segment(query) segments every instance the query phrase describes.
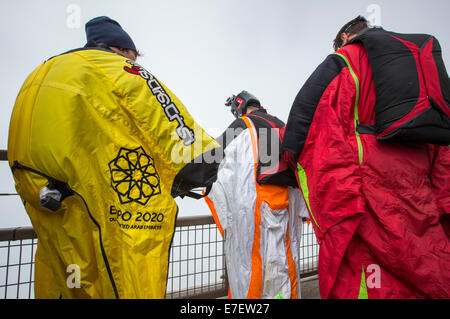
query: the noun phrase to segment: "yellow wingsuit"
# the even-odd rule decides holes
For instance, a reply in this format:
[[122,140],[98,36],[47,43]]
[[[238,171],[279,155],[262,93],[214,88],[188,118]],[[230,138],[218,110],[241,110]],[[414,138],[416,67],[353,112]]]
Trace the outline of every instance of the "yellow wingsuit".
[[[198,156],[219,146],[193,119],[176,96],[150,73],[137,64],[110,51],[99,49],[76,49],[50,59],[41,65],[26,79],[17,98],[11,119],[8,146],[8,156],[18,190],[38,237],[35,277],[35,298],[165,298],[170,243],[173,236],[177,206],[171,194],[173,180],[184,166]],[[40,206],[40,192],[45,186],[63,185],[61,208],[53,212]]]

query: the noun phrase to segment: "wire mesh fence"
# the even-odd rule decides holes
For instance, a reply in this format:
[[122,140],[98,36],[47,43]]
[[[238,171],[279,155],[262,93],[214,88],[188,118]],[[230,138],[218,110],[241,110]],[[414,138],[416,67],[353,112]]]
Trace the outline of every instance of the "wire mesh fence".
[[299,255],[301,264],[300,268],[300,272],[302,277],[306,277],[314,275],[318,273],[318,264],[319,248],[312,224],[304,219],[302,230],[302,238]]
[[[228,287],[224,251],[224,242],[211,215],[195,216],[178,218],[170,251],[167,287],[166,298],[214,298],[226,296],[228,292]],[[29,299],[34,298],[34,260],[38,239],[32,227],[0,228],[0,299]],[[304,221],[302,243],[299,254],[301,261],[301,277],[317,274],[318,245],[311,225]],[[7,150],[0,150],[0,161],[7,161]],[[19,196],[15,193],[0,193],[0,197],[5,198]]]
[[219,297],[227,294],[228,285],[226,281],[226,270],[222,238],[211,216],[204,216],[184,219],[179,222],[176,228],[170,254],[167,293],[167,298],[206,297]]
[[13,229],[6,229],[0,230],[0,298],[8,299],[13,298],[21,299],[34,298],[34,291],[33,287],[34,277],[34,256],[37,246],[37,239],[34,231],[30,228],[17,228]]
[[[167,298],[216,298],[226,296],[228,292],[228,286],[225,263],[223,240],[211,216],[195,216],[195,217],[178,218],[170,253],[169,272],[167,286]],[[34,298],[34,256],[37,246],[37,237],[31,227],[0,229],[0,299],[8,299],[17,298],[21,299]],[[305,277],[317,274],[318,245],[311,225],[304,222],[302,243],[299,254],[301,261],[301,276]]]

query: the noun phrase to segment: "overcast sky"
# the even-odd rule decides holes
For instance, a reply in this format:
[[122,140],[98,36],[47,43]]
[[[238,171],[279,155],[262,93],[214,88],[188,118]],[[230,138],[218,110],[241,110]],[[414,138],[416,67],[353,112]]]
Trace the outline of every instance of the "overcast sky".
[[[271,113],[286,121],[292,103],[299,89],[314,69],[332,50],[332,41],[341,26],[359,14],[389,30],[404,33],[427,33],[435,35],[441,43],[445,64],[450,66],[450,0],[388,0],[384,1],[344,0],[333,1],[275,0],[268,1],[244,0],[149,0],[109,1],[19,0],[12,1],[0,0],[0,38],[2,42],[0,58],[3,63],[0,80],[1,111],[0,118],[0,149],[6,149],[10,117],[16,96],[27,75],[47,58],[85,44],[84,24],[93,17],[106,15],[118,21],[133,39],[138,48],[145,55],[137,61],[156,76],[178,96],[198,123],[204,127],[211,136],[218,136],[234,118],[224,104],[227,97],[244,89],[254,94]],[[0,228],[31,225],[18,197],[1,197]],[[181,210],[179,216],[210,214],[203,200],[177,200]],[[0,192],[15,192],[12,176],[6,162],[0,162]]]

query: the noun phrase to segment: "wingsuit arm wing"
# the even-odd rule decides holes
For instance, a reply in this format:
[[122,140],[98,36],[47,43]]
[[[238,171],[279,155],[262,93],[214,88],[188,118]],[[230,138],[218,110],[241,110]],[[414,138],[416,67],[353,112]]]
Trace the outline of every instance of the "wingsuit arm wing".
[[[344,220],[364,211],[360,186],[358,145],[354,128],[354,109],[357,93],[357,86],[350,70],[350,65],[340,56],[331,53],[317,68],[312,74],[301,89],[295,99],[288,120],[282,146],[282,160],[287,161],[289,165],[297,174],[298,181],[310,214],[316,228],[319,239],[328,229]],[[343,184],[335,184],[334,176],[347,181]]]
[[357,104],[358,88],[357,78],[348,61],[342,56],[331,54],[317,68],[302,87],[294,101],[288,120],[282,146],[282,160],[287,161],[290,167],[296,172],[300,188],[306,203],[321,251],[322,261],[319,260],[319,271],[326,271],[329,278],[321,287],[322,297],[327,298],[338,272],[339,267],[347,246],[354,234],[366,209],[364,199],[361,190],[360,157],[355,125],[355,109]]
[[320,64],[308,79],[298,93],[293,103],[287,122],[282,145],[282,155],[286,152],[293,154],[288,156],[291,159],[290,164],[295,164],[291,160],[297,160],[301,154],[315,113],[318,105],[323,94],[333,79],[340,74],[341,69],[346,66],[344,61],[337,55],[331,54]]

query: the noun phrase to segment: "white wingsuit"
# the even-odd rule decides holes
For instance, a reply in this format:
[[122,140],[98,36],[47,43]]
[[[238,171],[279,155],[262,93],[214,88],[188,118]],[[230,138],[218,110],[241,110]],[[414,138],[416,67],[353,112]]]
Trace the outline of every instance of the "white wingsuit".
[[225,254],[231,298],[300,298],[300,246],[302,234],[302,217],[309,217],[304,201],[298,188],[269,185],[260,185],[256,180],[259,148],[258,143],[258,137],[254,123],[249,117],[244,116],[240,118],[245,122],[247,128],[229,143],[224,150],[224,158],[219,167],[217,179],[212,188],[206,200],[225,241]]

